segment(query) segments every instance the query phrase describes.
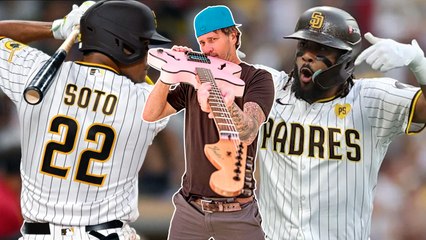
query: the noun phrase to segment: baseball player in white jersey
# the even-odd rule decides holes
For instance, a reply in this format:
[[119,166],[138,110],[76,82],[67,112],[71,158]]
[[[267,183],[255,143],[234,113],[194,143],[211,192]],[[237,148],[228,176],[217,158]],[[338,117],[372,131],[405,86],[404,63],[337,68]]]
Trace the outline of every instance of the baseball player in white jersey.
[[269,69],[273,74],[276,90],[275,102],[267,123],[262,127],[259,143],[260,186],[259,203],[263,219],[262,225],[268,239],[280,240],[287,239],[369,239],[374,195],[380,166],[390,143],[398,135],[416,133],[423,129],[426,121],[426,105],[425,96],[421,93],[426,91],[426,60],[422,51],[414,40],[412,44],[403,44],[387,39],[378,39],[367,33],[365,38],[373,45],[356,59],[356,64],[366,61],[373,69],[388,70],[394,67],[408,66],[415,74],[421,89],[401,83],[391,78],[353,79],[354,62],[361,48],[361,34],[355,19],[343,10],[330,7],[315,7],[304,12],[299,19],[294,33],[286,38],[297,39],[298,43],[294,69],[290,74]]
[[[147,149],[156,134],[165,126],[167,119],[154,123],[147,123],[141,120],[143,106],[152,87],[144,82],[147,67],[146,56],[149,44],[162,44],[170,41],[157,33],[155,16],[150,8],[138,1],[103,1],[95,3],[85,3],[79,7],[75,7],[65,20],[59,20],[52,23],[21,21],[0,21],[0,82],[0,88],[17,106],[21,127],[22,158],[21,167],[22,188],[21,201],[22,213],[25,221],[21,230],[24,239],[139,239],[137,232],[127,224],[138,218],[138,173],[144,160]],[[29,105],[23,98],[23,91],[38,70],[50,57],[41,51],[21,43],[52,37],[63,39],[71,32],[72,27],[80,22],[81,50],[84,55],[82,62],[64,62],[55,76],[54,83],[39,105]]]

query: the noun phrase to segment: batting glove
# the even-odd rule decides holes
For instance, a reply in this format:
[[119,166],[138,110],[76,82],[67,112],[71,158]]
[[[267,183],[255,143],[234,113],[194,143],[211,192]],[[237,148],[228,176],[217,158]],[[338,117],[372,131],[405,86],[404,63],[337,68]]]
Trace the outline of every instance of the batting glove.
[[75,4],[72,7],[72,11],[68,14],[62,19],[58,19],[54,21],[53,21],[51,30],[55,39],[60,39],[64,40],[65,39],[69,36],[73,29],[75,25],[79,25],[80,21],[80,19],[82,16],[86,11],[88,9],[96,2],[93,1],[84,1],[80,6],[80,7]]
[[415,75],[418,82],[422,85],[426,85],[426,61],[423,50],[419,46],[416,40],[412,40],[411,44],[405,44],[399,43],[391,39],[384,39],[373,36],[371,33],[366,33],[364,37],[368,41],[372,44],[372,45],[361,53],[355,61],[355,65],[359,65],[363,61],[369,64],[374,70],[387,71],[399,67],[408,66]]

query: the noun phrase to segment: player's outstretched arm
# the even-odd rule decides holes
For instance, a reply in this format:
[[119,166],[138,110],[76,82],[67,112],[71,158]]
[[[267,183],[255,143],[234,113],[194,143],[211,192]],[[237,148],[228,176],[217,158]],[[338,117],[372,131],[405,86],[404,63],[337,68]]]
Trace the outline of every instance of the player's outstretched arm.
[[426,91],[426,59],[423,51],[419,46],[416,40],[412,40],[411,44],[405,44],[397,42],[391,39],[384,39],[373,36],[370,32],[365,34],[365,39],[369,41],[372,45],[361,53],[355,61],[355,65],[358,65],[364,61],[370,65],[374,70],[387,71],[399,67],[408,66],[415,76],[423,92],[423,97],[418,99],[413,118],[413,122],[426,123],[426,97],[424,94]]
[[9,20],[0,21],[0,36],[11,38],[17,41],[24,43],[29,43],[33,41],[51,38],[53,38],[51,28],[52,24],[51,22],[29,21]]
[[0,21],[0,36],[8,37],[20,42],[25,43],[29,43],[34,41],[52,38],[58,39],[65,40],[72,31],[75,25],[78,25],[82,16],[95,2],[93,1],[87,1],[78,6],[74,4],[71,11],[64,18],[56,20],[52,22],[31,21],[9,20]]

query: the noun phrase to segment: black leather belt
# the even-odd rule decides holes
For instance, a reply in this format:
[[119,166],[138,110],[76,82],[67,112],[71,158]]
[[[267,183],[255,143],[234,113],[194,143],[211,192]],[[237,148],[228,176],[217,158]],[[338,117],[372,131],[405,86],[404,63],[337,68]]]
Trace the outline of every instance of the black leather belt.
[[[48,235],[50,232],[49,223],[32,223],[26,222],[24,223],[23,232],[25,234]],[[86,232],[96,231],[115,228],[120,228],[123,226],[123,222],[119,220],[114,220],[112,221],[111,221],[95,225],[91,225],[85,226],[85,228]],[[68,227],[64,227],[65,230]]]
[[224,199],[216,198],[211,199],[207,198],[190,197],[188,201],[194,203],[197,205],[201,208],[201,211],[210,213],[217,212],[229,212],[240,211],[244,205],[253,201],[254,197],[252,196],[245,198],[222,198]]

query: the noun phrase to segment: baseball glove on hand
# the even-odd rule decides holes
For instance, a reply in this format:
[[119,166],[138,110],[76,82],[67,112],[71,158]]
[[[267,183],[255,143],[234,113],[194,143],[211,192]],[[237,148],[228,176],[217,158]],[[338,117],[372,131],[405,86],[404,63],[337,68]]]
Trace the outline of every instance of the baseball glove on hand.
[[85,12],[96,2],[92,1],[85,1],[79,6],[78,7],[75,3],[72,7],[72,8],[71,12],[64,17],[64,18],[53,21],[51,30],[55,39],[60,39],[64,40],[65,39],[69,36],[73,29],[75,25],[79,25],[80,23],[80,19]]

